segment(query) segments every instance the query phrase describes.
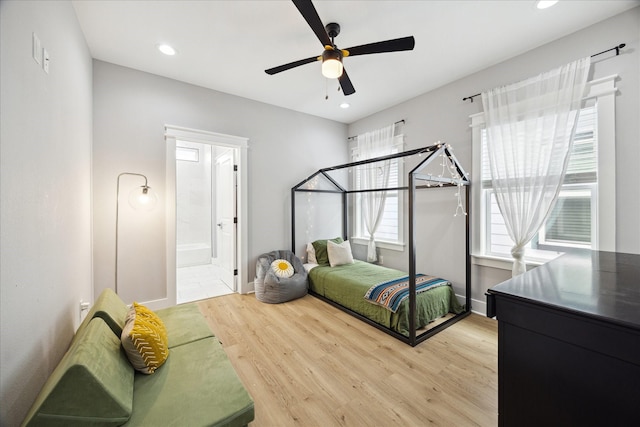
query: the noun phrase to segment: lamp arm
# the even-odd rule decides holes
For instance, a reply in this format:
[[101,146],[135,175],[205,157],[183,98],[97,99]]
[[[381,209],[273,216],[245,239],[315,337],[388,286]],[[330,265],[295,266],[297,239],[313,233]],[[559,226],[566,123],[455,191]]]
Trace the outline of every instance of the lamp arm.
[[116,207],[115,230],[115,269],[114,290],[117,295],[118,293],[118,233],[119,211],[119,200],[120,182],[120,178],[124,175],[138,176],[144,178],[145,182],[143,187],[148,187],[148,181],[146,176],[142,174],[137,173],[123,172],[117,176],[116,201]]

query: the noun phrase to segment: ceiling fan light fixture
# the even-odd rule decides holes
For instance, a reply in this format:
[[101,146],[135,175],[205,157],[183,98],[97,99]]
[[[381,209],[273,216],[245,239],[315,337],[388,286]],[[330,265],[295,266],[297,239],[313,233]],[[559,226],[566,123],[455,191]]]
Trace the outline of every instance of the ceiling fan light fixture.
[[343,71],[342,56],[341,52],[337,50],[326,49],[322,55],[322,74],[327,78],[338,78],[342,75]]

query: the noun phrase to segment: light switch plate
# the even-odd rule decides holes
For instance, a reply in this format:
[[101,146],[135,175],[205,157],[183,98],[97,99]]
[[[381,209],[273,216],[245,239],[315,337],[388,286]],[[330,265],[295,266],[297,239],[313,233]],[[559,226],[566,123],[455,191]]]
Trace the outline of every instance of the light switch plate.
[[42,58],[42,53],[41,42],[35,32],[33,33],[32,34],[32,55],[35,61],[39,64],[41,64]]
[[43,68],[46,73],[49,73],[49,62],[50,60],[48,51],[45,49],[43,49]]

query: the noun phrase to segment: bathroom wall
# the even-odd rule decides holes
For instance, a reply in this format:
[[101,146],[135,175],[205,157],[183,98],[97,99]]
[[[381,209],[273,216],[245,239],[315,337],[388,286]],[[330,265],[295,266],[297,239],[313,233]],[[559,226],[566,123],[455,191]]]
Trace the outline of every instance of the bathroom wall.
[[214,192],[212,170],[212,145],[178,141],[176,151],[176,187],[177,223],[176,227],[177,237],[177,267],[210,263],[213,255],[212,250],[215,246],[213,241],[215,230],[212,226],[215,215],[213,200],[215,199]]

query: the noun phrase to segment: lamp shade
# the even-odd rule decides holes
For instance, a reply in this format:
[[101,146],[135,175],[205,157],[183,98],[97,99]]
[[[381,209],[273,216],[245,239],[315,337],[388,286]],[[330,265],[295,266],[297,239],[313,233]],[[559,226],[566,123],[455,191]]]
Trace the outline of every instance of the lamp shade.
[[322,74],[327,78],[338,78],[343,74],[342,53],[338,50],[326,49],[322,55]]
[[156,194],[152,190],[150,186],[144,185],[143,186],[135,188],[129,193],[128,201],[131,207],[137,210],[149,211],[153,209],[157,203],[158,198]]

